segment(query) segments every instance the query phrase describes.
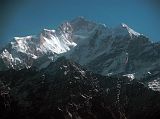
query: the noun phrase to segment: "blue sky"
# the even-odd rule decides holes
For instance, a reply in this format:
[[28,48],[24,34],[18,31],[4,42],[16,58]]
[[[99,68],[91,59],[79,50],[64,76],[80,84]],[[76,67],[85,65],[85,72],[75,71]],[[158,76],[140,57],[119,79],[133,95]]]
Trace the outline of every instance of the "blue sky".
[[160,41],[160,19],[158,2],[153,3],[154,0],[2,0],[0,7],[0,27],[1,25],[0,32],[0,43],[5,42],[11,40],[15,36],[22,36],[38,34],[43,28],[54,29],[63,22],[67,20],[71,20],[79,16],[83,16],[90,20],[106,24],[107,26],[114,27],[122,22],[125,23],[136,31],[142,33],[147,36],[154,41]]

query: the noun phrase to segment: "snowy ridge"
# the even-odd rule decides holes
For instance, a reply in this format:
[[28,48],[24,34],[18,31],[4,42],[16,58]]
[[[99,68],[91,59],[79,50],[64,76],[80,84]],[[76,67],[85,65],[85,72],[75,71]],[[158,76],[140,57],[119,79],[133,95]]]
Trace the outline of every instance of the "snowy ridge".
[[[45,34],[43,35],[44,34],[40,34],[40,38],[41,42],[40,47],[41,52],[43,52],[48,53],[46,52],[51,51],[54,55],[54,53],[59,54],[66,52],[71,49],[69,48],[71,47],[75,47],[77,44],[73,42],[69,41],[68,36],[67,38],[67,34],[62,34],[58,37],[55,32],[56,31],[51,30],[51,33],[50,31],[45,29]],[[55,34],[52,34],[53,33]]]
[[[31,67],[35,60],[45,55],[49,54],[48,59],[53,61],[55,56],[57,59],[57,54],[65,53],[66,52],[77,45],[76,43],[72,41],[71,37],[72,33],[72,30],[68,28],[71,27],[69,23],[68,22],[63,24],[56,30],[51,30],[45,29],[39,34],[41,35],[34,36],[18,37],[14,37],[14,38],[4,49],[4,51],[2,51],[0,56],[3,60],[7,67],[16,69],[20,69],[26,67],[28,68]],[[52,56],[49,55],[52,54]]]
[[132,35],[138,36],[141,35],[141,34],[135,31],[129,27],[124,23],[122,23],[122,27],[126,28],[132,38]]
[[125,23],[121,23],[120,25],[113,29],[113,35],[114,37],[119,36],[124,36],[122,37],[127,36],[131,37],[129,38],[137,37],[141,35],[143,35],[135,31],[127,25]]
[[[82,65],[86,66],[89,69],[98,73],[105,75],[112,73],[114,74],[118,73],[127,74],[131,74],[135,73],[135,78],[137,75],[142,76],[146,72],[148,72],[156,66],[159,59],[158,55],[158,51],[153,50],[154,46],[146,37],[137,32],[136,32],[125,24],[124,23],[115,28],[110,28],[103,24],[90,21],[82,17],[79,17],[69,22],[65,22],[58,27],[58,28],[54,30],[44,29],[39,35],[33,36],[20,37],[16,37],[5,47],[1,53],[0,57],[9,68],[20,69],[25,67],[29,67],[33,66],[45,68],[50,62],[55,61],[58,57],[62,56],[66,56],[66,57],[75,61]],[[154,61],[154,65],[151,57],[158,57]],[[142,61],[146,59],[149,61]],[[156,46],[158,50],[158,46]]]

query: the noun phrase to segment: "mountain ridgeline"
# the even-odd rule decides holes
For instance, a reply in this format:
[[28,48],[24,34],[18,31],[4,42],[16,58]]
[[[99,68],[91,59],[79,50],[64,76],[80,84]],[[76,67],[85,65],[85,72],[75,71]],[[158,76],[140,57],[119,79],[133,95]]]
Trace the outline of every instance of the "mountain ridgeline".
[[160,118],[160,102],[159,104],[160,96],[160,43],[152,43],[149,38],[144,35],[137,32],[132,29],[127,25],[123,23],[114,28],[110,28],[105,25],[88,20],[82,17],[79,17],[71,21],[62,23],[57,29],[53,30],[44,29],[40,34],[34,36],[18,37],[13,38],[7,45],[0,50],[0,119],[65,119],[156,119]]
[[1,93],[0,100],[0,115],[1,119],[23,119],[64,119],[108,119],[147,119],[145,118],[155,119],[159,118],[160,104],[159,102],[160,98],[160,93],[147,88],[142,83],[135,81],[131,81],[126,77],[116,76],[112,77],[99,75],[89,71],[84,68],[78,64],[70,60],[68,60],[63,57],[57,60],[44,69],[40,71],[35,68],[23,69],[18,71],[11,69],[7,71],[0,72],[0,89]]
[[125,24],[123,23],[115,28],[110,28],[103,24],[93,22],[86,19],[82,17],[79,17],[69,22],[66,22],[61,25],[55,30],[50,30],[44,29],[39,35],[33,36],[20,37],[16,37],[5,47],[1,51],[0,60],[1,58],[0,64],[4,67],[16,69],[28,68],[32,66],[37,67],[41,69],[46,67],[50,62],[54,61],[61,56],[65,56],[69,59],[71,59],[92,71],[103,75],[114,74],[133,74],[137,78],[141,78],[149,72],[154,71],[160,66],[159,62],[160,60],[160,43],[153,43],[145,36],[141,34],[136,32]]

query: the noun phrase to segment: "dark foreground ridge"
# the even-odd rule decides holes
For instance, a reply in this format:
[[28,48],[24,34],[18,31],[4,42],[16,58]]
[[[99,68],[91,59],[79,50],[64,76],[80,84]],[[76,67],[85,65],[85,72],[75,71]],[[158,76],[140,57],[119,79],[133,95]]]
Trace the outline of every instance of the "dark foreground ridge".
[[86,70],[78,64],[62,57],[55,62],[50,64],[47,68],[40,71],[36,70],[35,68],[18,70],[20,71],[11,70],[0,72],[0,93],[1,91],[0,100],[0,119],[156,119],[160,118],[160,93],[151,90],[145,87],[142,83],[135,81],[131,81],[126,77],[122,77],[114,76],[110,77],[98,75]]

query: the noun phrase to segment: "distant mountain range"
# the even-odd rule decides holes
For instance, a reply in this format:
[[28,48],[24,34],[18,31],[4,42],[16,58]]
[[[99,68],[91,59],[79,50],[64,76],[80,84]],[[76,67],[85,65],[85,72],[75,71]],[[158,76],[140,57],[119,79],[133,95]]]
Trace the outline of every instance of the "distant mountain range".
[[[44,29],[39,35],[22,37],[16,37],[11,40],[6,46],[1,49],[0,54],[0,71],[6,70],[11,68],[17,70],[25,68],[36,67],[40,69],[47,67],[50,63],[55,61],[59,57],[63,56],[76,62],[87,68],[87,69],[96,73],[101,74],[106,76],[119,74],[128,77],[132,79],[136,78],[139,79],[144,78],[149,76],[147,75],[155,75],[159,73],[160,63],[160,43],[154,43],[149,40],[146,36],[135,31],[125,24],[123,23],[115,28],[110,28],[103,24],[97,23],[86,19],[82,17],[79,17],[71,21],[67,22],[60,25],[56,30],[52,30]],[[153,79],[157,81],[160,82],[158,77]]]
[[83,119],[160,119],[160,70],[160,43],[154,43],[147,37],[133,30],[127,25],[123,23],[114,28],[110,28],[105,25],[88,20],[82,17],[79,17],[71,21],[61,24],[57,29],[53,30],[43,29],[41,33],[35,36],[17,37],[13,38],[7,45],[0,50],[0,119]]

